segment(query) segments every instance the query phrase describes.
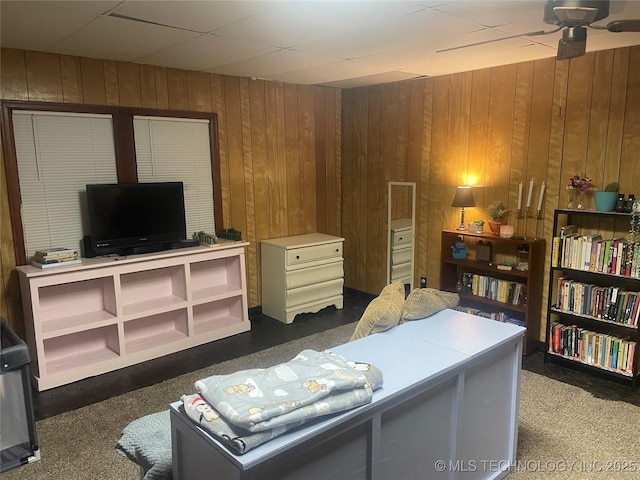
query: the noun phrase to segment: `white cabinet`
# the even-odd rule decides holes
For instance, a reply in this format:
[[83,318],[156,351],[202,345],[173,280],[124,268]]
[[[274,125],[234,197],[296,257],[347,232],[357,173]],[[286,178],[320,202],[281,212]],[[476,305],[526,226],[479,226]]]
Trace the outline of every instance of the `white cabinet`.
[[119,258],[83,259],[81,264],[43,270],[32,266],[18,267],[24,309],[27,340],[31,354],[31,370],[38,390],[44,390],[96,375],[250,330],[247,305],[244,248],[247,244],[236,242],[213,247],[199,247]]
[[333,305],[340,310],[343,306],[343,238],[319,233],[308,234],[261,241],[262,269],[262,313],[287,324],[292,322],[298,313],[314,313],[327,306]]
[[390,262],[391,282],[400,281],[405,284],[409,284],[411,290],[413,287],[413,271],[414,233],[411,219],[407,218],[402,218],[391,221],[391,251]]

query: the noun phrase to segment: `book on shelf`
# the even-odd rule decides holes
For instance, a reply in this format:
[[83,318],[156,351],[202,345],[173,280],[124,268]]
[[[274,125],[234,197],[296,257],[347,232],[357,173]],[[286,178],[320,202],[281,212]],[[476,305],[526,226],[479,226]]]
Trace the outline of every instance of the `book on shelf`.
[[76,249],[72,249],[61,247],[54,247],[56,248],[43,249],[39,249],[35,251],[35,255],[42,256],[54,256],[59,255],[78,254],[78,251]]
[[79,254],[77,250],[64,248],[53,248],[51,249],[37,250],[33,256],[32,260],[38,263],[45,264],[62,262],[79,259]]
[[62,261],[50,263],[41,263],[34,260],[31,264],[32,266],[43,269],[52,268],[62,267],[81,263],[81,259],[77,258],[77,259]]
[[42,257],[37,255],[33,257],[33,261],[44,264],[53,263],[65,262],[66,261],[75,260],[80,257],[76,254],[74,255],[70,255],[50,257]]
[[633,373],[633,365],[636,343],[626,338],[617,337],[607,334],[594,332],[573,325],[569,325],[553,322],[549,328],[549,351],[588,364],[603,368],[615,370],[629,374]]
[[496,268],[499,270],[511,271],[513,269],[513,265],[505,263],[499,263],[501,264],[497,264]]

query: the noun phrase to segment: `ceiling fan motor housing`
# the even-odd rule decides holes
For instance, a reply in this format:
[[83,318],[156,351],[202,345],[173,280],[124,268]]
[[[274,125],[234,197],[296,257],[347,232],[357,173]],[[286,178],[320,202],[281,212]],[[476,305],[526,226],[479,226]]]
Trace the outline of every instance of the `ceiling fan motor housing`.
[[[576,25],[585,24],[601,20],[609,16],[609,0],[549,0],[545,5],[543,20],[546,24],[560,25]],[[594,18],[587,22],[576,21],[575,23],[570,20],[568,21],[563,21],[559,19],[557,14],[553,9],[557,7],[561,7],[577,9],[584,8],[593,8],[598,10]]]

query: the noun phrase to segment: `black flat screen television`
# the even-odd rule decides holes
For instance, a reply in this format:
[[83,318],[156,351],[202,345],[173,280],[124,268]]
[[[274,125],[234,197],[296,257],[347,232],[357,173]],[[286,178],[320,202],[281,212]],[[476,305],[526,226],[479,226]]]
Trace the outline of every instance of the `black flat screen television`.
[[186,239],[186,229],[183,182],[161,182],[159,183],[112,184],[94,184],[86,185],[87,207],[90,230],[90,242],[94,255],[143,253],[171,248],[172,244]]

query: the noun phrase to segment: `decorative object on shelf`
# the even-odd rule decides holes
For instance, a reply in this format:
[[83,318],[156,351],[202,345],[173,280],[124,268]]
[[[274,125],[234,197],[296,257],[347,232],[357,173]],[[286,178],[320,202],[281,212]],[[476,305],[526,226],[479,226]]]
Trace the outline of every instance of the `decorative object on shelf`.
[[566,188],[570,191],[570,200],[567,206],[570,209],[584,209],[584,193],[592,187],[592,180],[585,176],[582,177],[575,175],[569,178],[569,183]]
[[620,213],[624,213],[626,205],[624,195],[623,193],[619,193],[615,209],[615,211]]
[[544,181],[542,184],[540,193],[536,212],[536,216],[539,217],[541,216],[542,207],[544,196],[545,191],[546,189],[546,185]]
[[640,242],[640,200],[635,200],[633,204],[631,215],[630,230],[630,240],[635,243]]
[[627,199],[625,202],[625,212],[627,213],[631,213],[633,209],[633,207],[635,200],[635,195],[633,194],[629,194]]
[[458,240],[452,248],[452,256],[457,259],[462,259],[466,258],[467,254],[468,251],[466,246],[463,241],[464,240]]
[[490,229],[494,235],[498,236],[500,233],[500,225],[506,222],[506,218],[507,211],[504,205],[500,200],[491,205],[487,208],[487,212],[490,218],[489,225]]
[[468,228],[470,232],[475,233],[482,233],[485,221],[481,219],[477,219],[469,223]]
[[211,246],[215,244],[217,238],[214,234],[210,234],[202,231],[192,233],[192,239],[198,241],[201,246]]
[[218,233],[217,237],[229,240],[237,241],[241,241],[242,240],[241,236],[241,232],[236,230],[233,228],[227,228],[229,229],[224,229]]
[[519,184],[518,189],[518,193],[517,212],[517,216],[520,217],[522,212],[522,201],[523,187],[523,183],[522,180]]
[[532,196],[534,185],[534,180],[535,179],[531,178],[529,186],[528,196],[527,197],[526,210],[527,214],[530,210],[530,208]]
[[500,226],[500,231],[499,229],[500,234],[499,234],[501,238],[512,238],[514,234],[514,226],[505,224],[501,225]]
[[517,254],[517,258],[516,269],[520,271],[528,271],[529,266],[528,263],[529,253],[529,249],[528,245],[524,244],[518,247]]
[[604,190],[596,191],[594,193],[594,201],[596,210],[603,212],[610,212],[615,210],[619,194],[619,186],[618,182],[610,182],[605,186]]
[[465,222],[464,218],[465,212],[465,207],[474,207],[475,203],[472,192],[470,186],[457,186],[455,195],[452,203],[452,207],[457,207],[461,208],[461,219],[459,227],[456,229],[462,231],[466,230]]
[[476,260],[480,262],[491,264],[493,260],[492,257],[492,246],[491,242],[478,241],[476,245]]

